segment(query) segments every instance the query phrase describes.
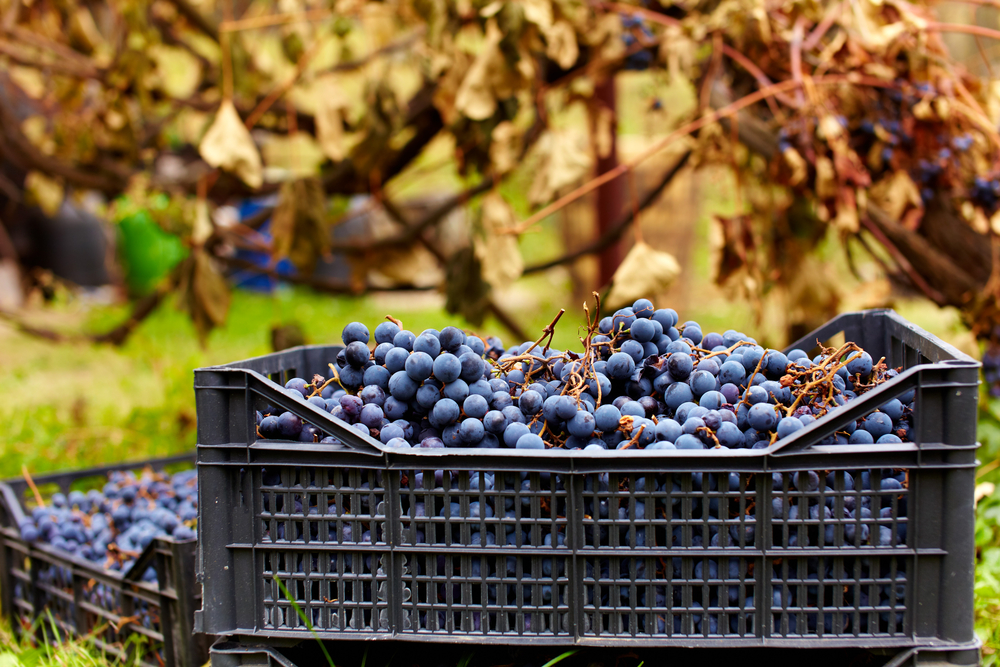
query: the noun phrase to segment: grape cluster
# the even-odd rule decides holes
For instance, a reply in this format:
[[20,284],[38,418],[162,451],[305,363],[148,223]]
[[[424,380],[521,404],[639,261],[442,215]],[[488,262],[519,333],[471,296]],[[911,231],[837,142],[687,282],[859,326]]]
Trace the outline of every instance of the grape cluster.
[[[147,469],[137,475],[131,471],[109,473],[109,480],[101,490],[75,491],[54,494],[46,505],[35,506],[19,526],[22,538],[31,543],[44,543],[113,571],[127,571],[138,555],[156,538],[169,537],[179,541],[195,539],[194,525],[197,519],[197,479],[195,469],[168,475]],[[156,571],[151,567],[141,576],[145,582],[156,582]]]
[[[639,45],[646,45],[654,43],[654,35],[647,23],[641,18],[635,15],[621,14],[622,31],[621,40],[628,51]],[[647,47],[630,54],[625,58],[625,70],[642,71],[649,69],[653,62],[653,50]]]
[[[392,322],[383,322],[375,329],[375,348],[370,350],[368,328],[351,322],[343,331],[344,349],[336,356],[333,378],[290,379],[285,389],[391,447],[459,447],[584,450],[767,448],[899,373],[851,343],[811,358],[801,349],[785,353],[757,345],[755,340],[735,331],[703,334],[697,321],[680,322],[673,309],[656,310],[648,300],[641,299],[592,325],[583,354],[565,352],[530,341],[506,350],[497,338],[485,340],[452,327],[413,334]],[[909,391],[826,439],[825,444],[891,444],[910,440],[914,391]],[[293,414],[266,407],[256,415],[262,438],[336,442]]]
[[[554,322],[540,339],[505,348],[497,338],[482,339],[453,327],[414,334],[393,321],[380,323],[371,337],[366,326],[352,322],[343,331],[345,347],[331,364],[331,377],[292,378],[284,388],[392,449],[457,447],[596,451],[766,449],[899,374],[851,342],[809,358],[806,352],[766,349],[736,330],[703,333],[701,325],[642,299],[602,319],[589,317],[580,354],[548,346]],[[708,554],[660,560],[628,551],[642,547],[755,549],[762,489],[757,475],[746,473],[591,473],[583,476],[582,512],[585,547],[593,549],[584,569],[586,632],[599,627],[610,633],[755,634],[753,558]],[[415,601],[432,607],[411,611],[411,622],[420,628],[506,631],[562,631],[569,611],[565,520],[570,513],[571,479],[558,473],[425,470],[400,471],[399,510],[404,546],[472,546],[485,549],[468,567],[447,553],[415,553],[409,565],[418,577],[449,578],[453,584],[437,583],[413,591]],[[324,577],[326,572],[352,573],[349,599],[373,601],[380,545],[385,543],[386,480],[381,470],[346,472],[340,469],[283,472],[267,468],[262,477],[265,540],[347,545],[359,551],[306,555],[271,563],[270,568]],[[903,469],[777,472],[768,481],[770,543],[781,549],[832,546],[891,550],[906,544],[907,476]],[[841,561],[806,556],[770,564],[772,625],[777,634],[900,633],[906,583],[905,565],[897,558],[844,555]],[[914,392],[909,390],[823,440],[824,444],[889,446],[912,439]],[[295,415],[264,406],[257,416],[260,437],[337,443]],[[312,622],[343,628],[374,622],[316,610]],[[478,582],[459,610],[445,600],[462,600],[459,580]],[[517,550],[527,546],[548,551],[543,558]],[[606,612],[619,607],[649,609],[648,613]],[[836,595],[846,579],[859,583]]]

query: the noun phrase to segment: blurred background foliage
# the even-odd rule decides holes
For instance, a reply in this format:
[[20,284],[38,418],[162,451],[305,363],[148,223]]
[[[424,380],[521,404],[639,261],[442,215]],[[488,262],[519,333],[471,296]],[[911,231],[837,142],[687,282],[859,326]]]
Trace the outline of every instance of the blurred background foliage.
[[[182,452],[196,442],[191,369],[253,356],[298,343],[335,343],[345,322],[395,315],[411,330],[455,324],[516,343],[538,332],[564,306],[554,344],[572,348],[583,318],[579,305],[597,289],[613,304],[646,295],[713,330],[735,327],[777,347],[842,311],[887,306],[975,356],[998,360],[1000,226],[998,9],[992,0],[944,3],[717,0],[629,4],[590,0],[0,0],[0,375],[0,477]],[[1000,637],[1000,406],[983,391],[978,516],[977,619],[987,664],[995,664]]]

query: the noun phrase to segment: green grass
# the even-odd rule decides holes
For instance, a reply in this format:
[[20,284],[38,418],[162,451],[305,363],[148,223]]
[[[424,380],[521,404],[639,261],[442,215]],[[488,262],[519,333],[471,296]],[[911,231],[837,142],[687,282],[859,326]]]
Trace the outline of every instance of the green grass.
[[46,633],[46,624],[42,622],[38,632],[42,638],[37,641],[30,639],[27,632],[16,637],[5,620],[0,619],[0,667],[123,667],[141,663],[124,660],[108,660],[96,647],[89,637],[76,638],[59,644],[43,639],[54,635],[51,629]]
[[[374,327],[388,313],[400,318],[411,331],[454,325],[472,329],[468,322],[444,312],[436,295],[412,295],[354,298],[334,298],[291,288],[272,295],[236,292],[227,325],[211,334],[205,347],[200,347],[186,316],[167,305],[147,319],[121,349],[80,344],[54,344],[14,332],[5,325],[0,325],[0,374],[5,378],[0,395],[0,477],[19,475],[23,464],[35,473],[115,461],[164,456],[192,449],[196,440],[192,369],[268,353],[271,325],[297,321],[302,327],[310,344],[339,344],[342,326],[355,319]],[[66,329],[82,326],[99,331],[120,320],[124,313],[120,308],[99,307],[87,311],[78,304],[68,304],[44,316]],[[511,313],[535,336],[554,316],[560,291],[546,284],[549,298],[530,297],[510,307]],[[583,314],[567,312],[556,331],[556,346],[572,345]],[[513,340],[497,322],[488,320],[480,330]]]

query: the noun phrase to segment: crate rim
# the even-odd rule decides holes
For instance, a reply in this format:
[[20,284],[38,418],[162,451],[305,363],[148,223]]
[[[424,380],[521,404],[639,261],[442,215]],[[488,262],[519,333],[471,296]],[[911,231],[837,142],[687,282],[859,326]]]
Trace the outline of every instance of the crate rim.
[[[255,379],[279,405],[288,400],[302,416],[303,410],[344,444],[325,445],[328,449],[314,449],[319,443],[294,443],[295,450],[313,452],[350,450],[355,453],[394,460],[403,459],[436,458],[443,455],[454,458],[487,456],[518,460],[568,460],[595,461],[620,458],[639,461],[650,459],[758,459],[786,456],[806,451],[833,454],[848,451],[861,455],[880,453],[918,453],[926,450],[925,443],[902,443],[891,445],[806,445],[834,432],[842,426],[875,409],[882,403],[911,389],[921,387],[920,376],[923,371],[940,367],[978,369],[982,363],[902,317],[891,308],[844,312],[784,348],[786,352],[794,348],[811,349],[815,346],[806,341],[828,338],[831,332],[840,330],[842,321],[858,317],[862,319],[883,317],[921,337],[948,357],[936,362],[913,365],[894,378],[766,448],[759,449],[647,450],[634,449],[621,457],[619,450],[590,451],[553,448],[542,450],[519,450],[507,447],[489,448],[450,447],[430,449],[417,447],[402,449],[390,448],[292,393],[263,374],[245,366],[270,361],[275,354],[292,354],[298,352],[334,350],[342,345],[307,345],[225,364],[195,369],[196,389],[233,388],[198,384],[197,377],[203,373],[242,373]],[[270,448],[290,441],[260,439],[248,445],[251,449]],[[978,372],[975,381],[962,384],[950,381],[951,386],[979,388]],[[198,443],[197,452],[206,446]]]

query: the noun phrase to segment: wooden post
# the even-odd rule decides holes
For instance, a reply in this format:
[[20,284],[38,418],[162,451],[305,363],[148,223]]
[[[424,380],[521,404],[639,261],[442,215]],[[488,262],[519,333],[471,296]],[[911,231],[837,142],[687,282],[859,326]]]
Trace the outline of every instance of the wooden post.
[[[617,143],[616,89],[614,76],[608,76],[595,86],[592,126],[596,126],[597,111],[603,106],[612,113],[611,138],[610,149],[605,157],[596,156],[596,175],[600,175],[618,166]],[[597,233],[598,237],[613,226],[621,214],[625,201],[625,178],[619,177],[599,187],[596,193],[596,203]],[[599,287],[608,285],[623,258],[622,245],[620,239],[600,252],[598,277]]]

